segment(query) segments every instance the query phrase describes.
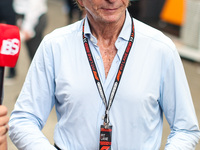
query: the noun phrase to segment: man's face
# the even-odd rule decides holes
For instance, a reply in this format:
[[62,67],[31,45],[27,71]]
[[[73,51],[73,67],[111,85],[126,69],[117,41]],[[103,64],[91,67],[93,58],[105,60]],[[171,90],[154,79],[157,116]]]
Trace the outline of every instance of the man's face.
[[92,19],[97,22],[110,23],[117,22],[121,19],[124,19],[125,15],[125,11],[128,5],[129,1],[130,0],[78,0],[79,4],[83,6],[85,9],[89,19]]

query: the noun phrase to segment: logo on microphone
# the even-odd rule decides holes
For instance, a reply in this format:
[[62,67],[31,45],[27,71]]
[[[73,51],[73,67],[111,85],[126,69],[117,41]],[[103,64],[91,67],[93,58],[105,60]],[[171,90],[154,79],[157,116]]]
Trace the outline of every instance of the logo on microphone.
[[14,38],[15,39],[10,39],[4,40],[2,41],[2,45],[0,53],[6,55],[15,55],[19,52],[20,48],[20,41],[18,39]]

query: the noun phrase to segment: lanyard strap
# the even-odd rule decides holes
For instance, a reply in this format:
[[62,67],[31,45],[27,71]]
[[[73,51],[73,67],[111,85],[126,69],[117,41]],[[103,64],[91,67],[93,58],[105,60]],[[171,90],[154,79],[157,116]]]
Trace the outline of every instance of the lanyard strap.
[[118,72],[116,76],[115,81],[112,88],[109,98],[108,105],[107,102],[106,97],[104,92],[102,84],[100,80],[98,72],[93,58],[89,45],[88,40],[85,36],[84,33],[84,29],[85,21],[84,19],[82,31],[83,41],[85,49],[88,59],[90,66],[94,77],[95,83],[96,81],[97,88],[104,104],[106,108],[104,120],[104,124],[108,125],[109,123],[109,118],[108,114],[112,104],[118,88],[125,65],[130,51],[133,43],[135,34],[134,30],[134,26],[132,18],[131,17],[132,25],[132,31],[126,48],[122,58],[121,62],[119,66]]

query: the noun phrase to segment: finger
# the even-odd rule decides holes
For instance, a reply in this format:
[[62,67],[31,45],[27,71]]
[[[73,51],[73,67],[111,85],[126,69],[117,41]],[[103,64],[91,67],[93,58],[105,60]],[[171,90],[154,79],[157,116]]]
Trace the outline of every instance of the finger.
[[8,125],[3,125],[5,126],[1,126],[0,129],[0,136],[2,136],[6,135],[7,131],[8,133],[9,127]]
[[0,116],[0,126],[2,126],[8,124],[9,120],[9,117],[7,116]]
[[6,142],[7,136],[5,135],[1,136],[0,137],[0,145]]
[[2,105],[0,105],[0,117],[3,116],[7,115],[8,110],[7,110],[6,106]]

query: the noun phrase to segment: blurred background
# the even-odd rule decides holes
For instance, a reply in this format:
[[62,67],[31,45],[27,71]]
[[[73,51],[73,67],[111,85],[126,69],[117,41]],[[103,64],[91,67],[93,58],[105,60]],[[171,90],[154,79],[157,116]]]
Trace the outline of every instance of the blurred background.
[[[190,88],[198,120],[200,121],[200,0],[132,0],[130,5],[128,9],[131,15],[137,19],[154,27],[162,31],[173,40],[181,57],[183,63]],[[22,42],[20,55],[17,64],[15,68],[14,74],[10,75],[12,73],[12,69],[6,68],[5,74],[4,87],[4,100],[3,104],[7,106],[9,111],[9,116],[14,108],[14,105],[22,87],[27,72],[31,61],[30,54],[29,54],[27,42]],[[67,0],[48,0],[46,5],[48,9],[44,11],[47,17],[43,26],[45,26],[42,36],[46,35],[52,31],[56,28],[68,25],[80,19],[84,16],[84,13],[81,13],[75,6],[73,1]],[[54,143],[53,138],[54,127],[56,123],[56,119],[55,110],[53,109],[45,126],[43,132],[52,144]],[[163,150],[168,136],[170,131],[169,127],[165,119],[164,120],[163,136],[162,141],[161,150]],[[18,150],[12,143],[8,136],[8,150]],[[200,144],[198,144],[196,148],[198,150],[200,149]]]

